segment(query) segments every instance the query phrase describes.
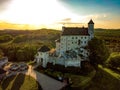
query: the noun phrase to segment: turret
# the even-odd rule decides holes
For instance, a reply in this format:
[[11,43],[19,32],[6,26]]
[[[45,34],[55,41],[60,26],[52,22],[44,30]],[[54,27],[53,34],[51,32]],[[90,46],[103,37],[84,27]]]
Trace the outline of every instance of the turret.
[[93,23],[92,18],[88,23],[88,32],[91,38],[91,40],[94,36],[94,21]]
[[62,33],[64,31],[65,27],[66,26],[62,26]]

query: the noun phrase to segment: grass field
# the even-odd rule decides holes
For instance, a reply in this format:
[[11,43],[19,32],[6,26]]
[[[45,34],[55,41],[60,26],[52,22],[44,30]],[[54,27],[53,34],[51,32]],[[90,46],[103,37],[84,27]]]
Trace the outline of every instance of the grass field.
[[86,86],[91,80],[94,76],[96,72],[94,71],[92,71],[92,72],[85,76],[80,75],[68,74],[70,73],[67,74],[66,72],[65,77],[67,77],[71,78],[71,80],[73,83],[71,87],[78,87],[82,88]]
[[107,70],[100,67],[96,73],[95,77],[91,80],[90,85],[84,90],[120,90],[120,79],[116,78],[117,76],[113,73],[110,71],[108,73],[108,70],[106,71]]
[[5,90],[43,90],[41,89],[40,88],[40,87],[38,83],[37,84],[36,80],[31,77],[27,76],[23,74],[17,74],[19,75],[12,76],[8,78],[1,83],[1,88],[0,89]]
[[119,80],[120,80],[120,74],[115,72],[115,71],[110,70],[112,69],[106,68],[104,66],[104,68],[100,65],[99,64],[99,68],[108,73],[115,78]]

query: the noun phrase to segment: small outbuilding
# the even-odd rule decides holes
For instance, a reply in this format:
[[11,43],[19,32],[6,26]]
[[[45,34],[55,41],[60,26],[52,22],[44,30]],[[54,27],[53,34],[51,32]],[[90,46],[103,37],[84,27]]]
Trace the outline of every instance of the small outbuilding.
[[50,47],[49,49],[48,47],[44,45],[43,47],[42,45],[42,47],[38,49],[38,53],[36,57],[36,59],[37,63],[41,64],[43,67],[47,67],[46,66],[48,62],[49,56]]

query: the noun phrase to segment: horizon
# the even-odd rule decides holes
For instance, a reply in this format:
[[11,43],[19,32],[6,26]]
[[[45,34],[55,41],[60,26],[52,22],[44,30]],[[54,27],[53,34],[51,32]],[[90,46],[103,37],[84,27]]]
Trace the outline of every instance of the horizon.
[[[13,29],[7,28],[9,29],[0,29],[0,31],[5,31],[3,30],[10,31],[31,31],[44,30],[49,30],[62,31],[62,27],[61,29],[49,28],[38,28],[34,29],[36,28],[32,29],[22,29],[16,28],[18,29]],[[120,28],[115,28],[117,29],[112,28],[114,29],[110,28],[94,28],[94,30],[116,30],[114,31],[119,30],[120,30]],[[79,27],[77,28],[81,28],[83,27]],[[85,28],[87,28],[86,26]]]
[[39,0],[18,0],[0,0],[0,29],[19,29],[24,30],[29,29],[27,30],[35,29],[48,28],[52,29],[56,29],[60,30],[64,23],[83,23],[78,25],[79,26],[83,26],[87,27],[87,24],[91,18],[95,23],[95,28],[114,29],[120,29],[120,10],[119,12],[120,5],[120,1],[118,0],[111,0],[107,1],[101,0],[68,0],[50,0],[52,1],[44,0],[45,1]]

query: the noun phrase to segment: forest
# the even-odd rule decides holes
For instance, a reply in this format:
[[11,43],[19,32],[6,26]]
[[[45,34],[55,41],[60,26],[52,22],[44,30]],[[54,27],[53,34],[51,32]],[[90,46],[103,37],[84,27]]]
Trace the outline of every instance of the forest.
[[58,39],[60,35],[60,31],[48,29],[41,29],[39,30],[0,30],[0,57],[5,56],[7,56],[10,62],[11,61],[18,62],[23,61],[28,62],[35,59],[34,58],[34,57],[37,52],[37,51],[42,45],[46,45],[51,48],[55,47],[55,40],[57,37]]

